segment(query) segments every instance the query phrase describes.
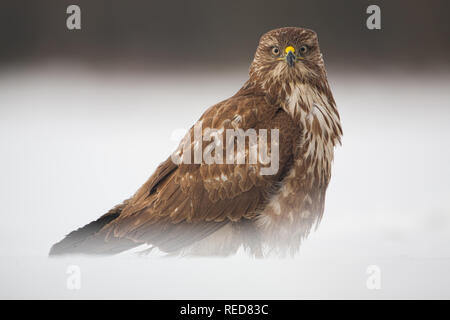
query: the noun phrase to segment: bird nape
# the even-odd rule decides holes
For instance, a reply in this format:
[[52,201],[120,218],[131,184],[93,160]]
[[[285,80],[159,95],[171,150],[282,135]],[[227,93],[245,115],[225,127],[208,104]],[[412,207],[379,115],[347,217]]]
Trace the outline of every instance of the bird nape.
[[71,233],[51,248],[50,255],[79,254],[115,254],[145,244],[169,254],[227,256],[243,247],[251,256],[262,257],[273,254],[280,255],[297,253],[302,240],[319,223],[323,214],[326,190],[330,179],[334,148],[341,140],[342,132],[339,115],[328,83],[316,33],[308,29],[289,27],[270,31],[262,36],[250,67],[249,78],[234,96],[209,108],[189,131],[173,154],[160,164],[154,173],[134,195],[93,222]]

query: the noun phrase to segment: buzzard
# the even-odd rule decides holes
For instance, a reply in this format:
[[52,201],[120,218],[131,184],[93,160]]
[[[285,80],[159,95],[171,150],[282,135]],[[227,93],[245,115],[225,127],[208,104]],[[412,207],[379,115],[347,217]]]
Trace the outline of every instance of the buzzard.
[[[243,247],[251,256],[262,257],[273,254],[279,255],[292,254],[298,251],[301,242],[320,221],[324,211],[325,193],[330,179],[334,148],[340,141],[342,134],[339,114],[327,80],[325,68],[316,33],[304,28],[287,27],[270,31],[262,36],[249,70],[249,78],[234,96],[209,108],[189,131],[174,154],[158,166],[155,172],[135,194],[96,220],[72,232],[51,248],[50,255],[74,254],[115,254],[144,244],[170,254],[193,255],[230,255]],[[271,140],[267,138],[266,151],[277,152],[275,169],[268,174],[262,172],[270,165],[263,161],[249,162],[254,145],[245,143],[240,155],[245,161],[229,163],[224,155],[191,138],[197,134],[205,135],[213,131],[217,136],[230,130],[239,132],[229,140],[233,142],[239,138],[239,133],[270,131]],[[223,146],[239,153],[236,145],[221,138],[212,147]],[[212,154],[215,161],[195,161],[196,154]]]

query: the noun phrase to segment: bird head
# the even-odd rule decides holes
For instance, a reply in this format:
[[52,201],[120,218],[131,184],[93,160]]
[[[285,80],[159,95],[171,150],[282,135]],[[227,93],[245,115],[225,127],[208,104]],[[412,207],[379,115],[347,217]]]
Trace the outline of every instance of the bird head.
[[268,32],[261,37],[255,56],[250,68],[250,78],[263,83],[275,81],[279,83],[297,81],[307,82],[320,80],[325,74],[323,61],[318,42],[317,36],[314,31],[302,28],[289,27],[272,30]]

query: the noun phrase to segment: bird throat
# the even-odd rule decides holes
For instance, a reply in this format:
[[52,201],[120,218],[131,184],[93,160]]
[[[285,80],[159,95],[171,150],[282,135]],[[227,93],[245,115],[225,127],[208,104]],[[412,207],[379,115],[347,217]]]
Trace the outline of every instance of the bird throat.
[[[273,196],[267,206],[260,215],[258,223],[267,242],[271,243],[276,240],[281,243],[290,243],[291,248],[297,248],[300,242],[297,238],[301,239],[307,235],[314,224],[319,222],[323,212],[325,191],[331,176],[331,166],[334,155],[334,146],[339,143],[342,131],[336,106],[327,85],[324,87],[329,91],[323,92],[309,84],[301,83],[282,85],[278,96],[280,105],[294,120],[300,128],[301,135],[300,144],[296,153],[292,167],[284,179],[283,184],[278,193]],[[291,243],[297,243],[297,247]]]
[[317,173],[314,178],[321,184],[327,184],[331,174],[331,163],[333,159],[335,145],[341,142],[342,131],[340,123],[339,115],[330,92],[322,92],[317,88],[305,83],[294,83],[284,87],[285,91],[285,99],[281,103],[282,108],[287,112],[300,127],[302,133],[299,160],[311,162],[311,167]]

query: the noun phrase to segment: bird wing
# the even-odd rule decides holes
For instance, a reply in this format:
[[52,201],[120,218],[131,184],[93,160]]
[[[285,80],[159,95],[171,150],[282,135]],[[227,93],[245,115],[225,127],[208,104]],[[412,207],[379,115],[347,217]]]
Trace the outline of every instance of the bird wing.
[[[227,164],[225,150],[222,163],[185,163],[175,164],[171,157],[161,164],[149,179],[125,205],[119,217],[103,228],[102,232],[107,234],[106,238],[113,237],[126,238],[138,242],[147,242],[169,251],[187,245],[203,238],[230,222],[254,218],[267,202],[270,196],[278,189],[283,178],[292,165],[296,145],[298,145],[299,129],[293,122],[290,116],[280,108],[271,104],[263,96],[243,94],[235,96],[208,109],[199,120],[203,136],[209,128],[224,132],[228,129],[256,129],[267,129],[267,147],[269,156],[273,147],[271,141],[271,129],[279,129],[279,168],[274,175],[261,175],[261,168],[270,166],[259,161],[255,164],[249,162],[250,144],[245,142],[246,162],[241,164]],[[181,158],[188,156],[193,160],[196,149],[200,147],[197,142],[184,138],[177,151]],[[204,154],[210,143],[203,143],[200,150]],[[195,126],[189,130],[190,137],[194,137]],[[223,143],[226,143],[224,134]]]

